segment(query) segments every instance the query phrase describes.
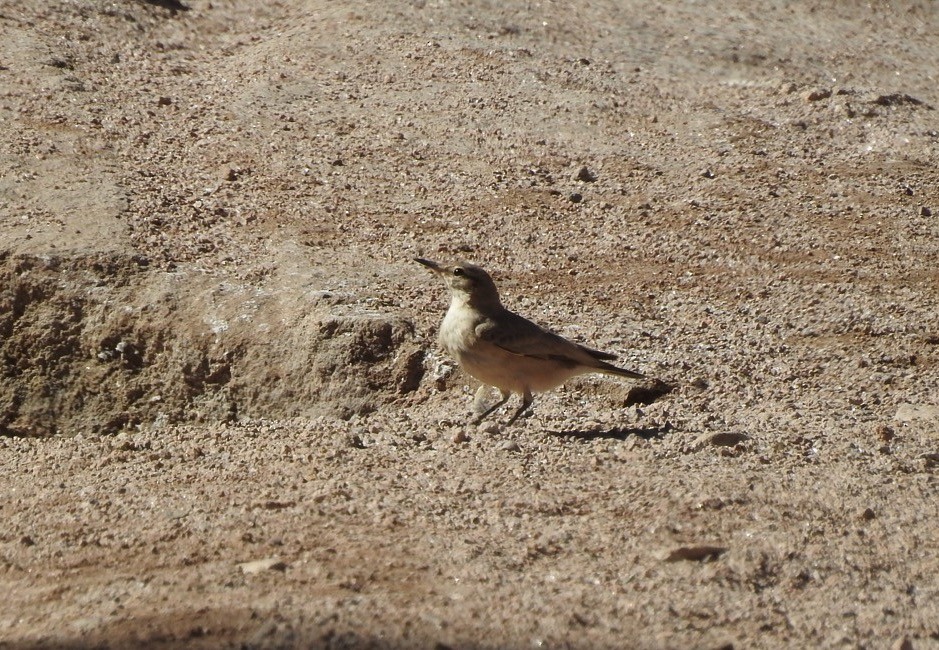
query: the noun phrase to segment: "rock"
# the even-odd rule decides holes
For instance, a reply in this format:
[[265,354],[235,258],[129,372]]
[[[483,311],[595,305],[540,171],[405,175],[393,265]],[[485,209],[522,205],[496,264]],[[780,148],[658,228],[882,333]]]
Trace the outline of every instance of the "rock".
[[704,500],[697,504],[697,509],[710,510],[719,510],[724,508],[727,504],[724,500],[718,497],[713,497]]
[[583,182],[591,183],[596,181],[598,177],[595,173],[591,171],[588,167],[584,166],[579,169],[579,170],[575,177],[576,180]]
[[268,510],[279,510],[286,509],[292,507],[296,505],[296,501],[289,501],[267,500],[261,504],[261,508]]
[[189,7],[178,0],[143,0],[149,4],[150,4],[168,9],[175,13],[177,11],[189,11],[191,7]]
[[463,430],[461,429],[454,434],[451,441],[455,444],[462,444],[468,442],[470,439],[469,435]]
[[689,383],[689,386],[699,391],[703,391],[709,389],[709,384],[707,380],[702,377],[697,377]]
[[287,568],[287,564],[278,558],[268,558],[264,559],[246,562],[238,565],[242,572],[247,575],[251,575],[260,573],[271,570],[284,572]]
[[880,440],[885,443],[888,443],[894,439],[896,435],[893,429],[886,425],[882,424],[877,427],[876,432],[877,435]]
[[728,550],[726,547],[707,545],[698,545],[694,546],[686,546],[677,548],[670,552],[665,559],[666,562],[688,561],[707,561],[716,560]]
[[939,406],[925,405],[917,405],[905,403],[899,406],[894,418],[901,422],[908,422],[916,420],[930,420],[939,421]]
[[583,197],[580,193],[574,192],[569,195],[569,200],[573,203],[578,203],[582,202],[583,198]]
[[359,449],[364,449],[365,445],[359,435],[353,433],[346,436],[346,442],[348,446]]
[[517,452],[521,451],[519,444],[513,440],[507,440],[500,445],[500,449],[510,452]]
[[860,518],[865,521],[870,521],[876,518],[876,514],[872,508],[868,507],[860,514]]
[[882,106],[893,106],[907,104],[917,106],[925,105],[923,101],[917,98],[904,93],[893,93],[889,94],[880,95],[874,99],[871,103]]
[[751,439],[747,434],[730,432],[719,432],[717,433],[705,433],[697,437],[691,445],[693,450],[697,451],[709,446],[731,447]]
[[832,93],[831,89],[825,88],[815,89],[810,91],[805,94],[805,100],[812,102],[822,100],[831,97]]
[[932,216],[932,212],[930,208],[926,206],[922,206],[920,210],[920,214],[921,216],[928,217]]

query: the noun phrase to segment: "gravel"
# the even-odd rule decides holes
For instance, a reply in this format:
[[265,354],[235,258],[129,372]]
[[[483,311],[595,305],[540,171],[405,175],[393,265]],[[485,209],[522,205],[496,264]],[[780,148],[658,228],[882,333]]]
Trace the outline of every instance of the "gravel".
[[[934,16],[914,5],[822,6],[815,4],[598,2],[577,9],[549,3],[186,2],[26,1],[0,19],[0,396],[0,647],[640,647],[934,647],[939,640],[936,522],[939,517],[939,227],[932,202],[939,179],[935,78],[924,62],[938,59]],[[537,398],[531,415],[506,428],[504,411],[472,427],[474,385],[438,350],[434,338],[448,298],[412,258],[475,260],[491,271],[509,307],[573,339],[609,352],[654,380],[647,385],[589,376]]]

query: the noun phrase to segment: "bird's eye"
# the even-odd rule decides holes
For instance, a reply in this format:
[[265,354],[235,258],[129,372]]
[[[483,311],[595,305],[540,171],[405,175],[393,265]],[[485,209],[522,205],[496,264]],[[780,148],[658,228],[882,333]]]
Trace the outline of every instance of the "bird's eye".
[[461,276],[465,275],[464,269],[460,267],[456,267],[455,269],[454,267],[453,274],[456,276]]

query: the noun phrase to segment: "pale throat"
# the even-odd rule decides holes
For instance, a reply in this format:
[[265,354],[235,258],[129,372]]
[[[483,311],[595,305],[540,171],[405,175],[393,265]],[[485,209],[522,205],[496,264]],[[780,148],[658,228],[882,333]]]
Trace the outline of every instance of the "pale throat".
[[449,310],[455,310],[467,307],[470,303],[470,294],[463,292],[452,292]]
[[498,296],[493,296],[480,293],[461,292],[453,292],[450,305],[450,310],[469,308],[480,309],[487,311],[501,308],[502,304]]

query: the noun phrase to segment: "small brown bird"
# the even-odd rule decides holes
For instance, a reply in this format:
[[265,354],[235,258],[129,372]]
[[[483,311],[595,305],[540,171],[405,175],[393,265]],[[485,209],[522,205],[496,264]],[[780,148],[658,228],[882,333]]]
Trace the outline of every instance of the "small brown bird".
[[442,277],[451,291],[451,303],[440,327],[439,342],[468,374],[485,384],[499,389],[502,399],[475,419],[474,425],[506,403],[512,392],[522,395],[522,403],[506,424],[511,424],[533,404],[533,393],[553,389],[574,376],[595,372],[642,380],[644,375],[606,363],[616,359],[614,355],[595,350],[570,341],[508,310],[502,305],[497,288],[489,274],[478,266],[463,264],[449,267],[421,258],[414,259]]

